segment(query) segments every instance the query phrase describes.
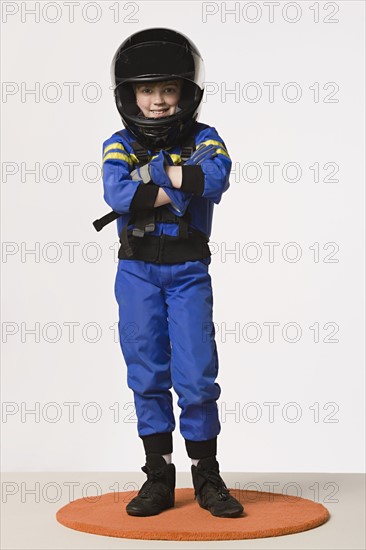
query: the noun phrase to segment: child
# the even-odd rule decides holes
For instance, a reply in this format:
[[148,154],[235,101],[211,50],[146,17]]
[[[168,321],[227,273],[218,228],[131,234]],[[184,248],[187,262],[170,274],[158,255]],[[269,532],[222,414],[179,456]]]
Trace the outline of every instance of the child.
[[215,382],[218,372],[218,358],[212,319],[213,300],[209,267],[211,259],[208,243],[211,232],[213,209],[229,186],[229,176],[232,163],[223,141],[213,127],[196,122],[203,94],[203,62],[197,49],[187,37],[173,30],[154,28],[135,33],[121,44],[111,64],[116,104],[125,128],[103,143],[103,172],[104,198],[114,211],[95,223],[97,230],[115,218],[121,245],[114,292],[119,306],[119,333],[122,352],[127,366],[127,383],[134,393],[138,433],[143,442],[147,462],[141,469],[148,475],[138,494],[126,507],[127,514],[138,516],[150,516],[174,506],[176,473],[172,458],[172,436],[175,426],[170,387],[179,395],[180,427],[188,455],[192,461],[191,469],[196,498],[199,505],[218,517],[238,517],[244,508],[230,493],[221,477],[216,457],[217,436],[220,432],[217,403],[222,388]]

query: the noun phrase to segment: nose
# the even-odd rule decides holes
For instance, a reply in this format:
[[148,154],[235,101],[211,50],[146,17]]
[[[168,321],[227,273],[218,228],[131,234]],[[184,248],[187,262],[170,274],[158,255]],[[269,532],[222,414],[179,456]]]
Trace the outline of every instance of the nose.
[[153,103],[156,105],[164,104],[163,94],[159,91],[155,91],[153,97]]

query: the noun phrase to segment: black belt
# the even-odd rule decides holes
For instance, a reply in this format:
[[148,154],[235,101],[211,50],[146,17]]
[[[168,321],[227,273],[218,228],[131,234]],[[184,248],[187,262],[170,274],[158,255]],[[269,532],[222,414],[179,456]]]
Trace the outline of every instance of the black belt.
[[[123,228],[120,235],[120,239],[121,247],[119,251],[119,259],[146,259],[146,261],[155,261],[159,263],[173,263],[206,258],[211,255],[207,243],[209,239],[203,233],[192,228],[189,233],[190,212],[186,212],[183,216],[177,216],[173,213],[165,205],[152,209],[143,210],[133,214]],[[178,225],[178,237],[174,237],[166,235],[158,236],[148,235],[146,234],[154,231],[156,222],[174,223]],[[133,230],[128,230],[128,225],[134,224]],[[164,257],[165,261],[160,260]]]
[[207,258],[211,255],[207,236],[197,230],[191,229],[187,238],[183,238],[164,234],[157,236],[145,234],[144,238],[134,237],[131,230],[127,231],[128,244],[132,255],[128,254],[124,246],[120,247],[118,254],[118,259],[142,260],[160,264],[165,263],[169,264],[174,263],[179,263],[187,261],[199,260]]

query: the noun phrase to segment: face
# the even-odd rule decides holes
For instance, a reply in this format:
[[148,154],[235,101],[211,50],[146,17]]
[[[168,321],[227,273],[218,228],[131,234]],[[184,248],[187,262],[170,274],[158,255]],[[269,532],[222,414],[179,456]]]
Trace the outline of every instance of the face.
[[136,102],[145,117],[154,118],[160,118],[173,115],[176,111],[177,106],[180,98],[181,85],[181,81],[173,80],[172,81],[141,83],[135,86]]

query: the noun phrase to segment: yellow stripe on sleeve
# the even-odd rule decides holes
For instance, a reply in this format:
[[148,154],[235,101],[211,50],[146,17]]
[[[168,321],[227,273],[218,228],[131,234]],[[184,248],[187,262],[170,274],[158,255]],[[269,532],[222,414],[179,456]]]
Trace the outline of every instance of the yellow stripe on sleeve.
[[107,146],[104,150],[103,155],[104,155],[109,151],[113,149],[119,149],[125,151],[125,149],[123,145],[119,142],[115,142]]
[[133,162],[129,156],[129,155],[125,153],[114,152],[112,153],[108,153],[104,156],[103,161],[103,165],[104,163],[104,162],[110,159],[114,159],[122,160],[126,162],[130,165],[134,164],[133,163]]
[[216,154],[221,154],[226,156],[227,157],[231,160],[229,155],[227,151],[226,150],[222,148],[218,148],[216,152],[218,153]]

